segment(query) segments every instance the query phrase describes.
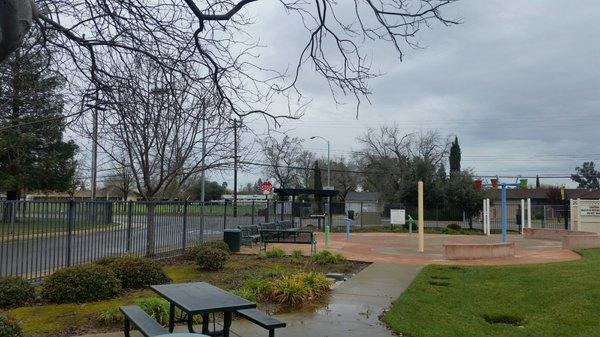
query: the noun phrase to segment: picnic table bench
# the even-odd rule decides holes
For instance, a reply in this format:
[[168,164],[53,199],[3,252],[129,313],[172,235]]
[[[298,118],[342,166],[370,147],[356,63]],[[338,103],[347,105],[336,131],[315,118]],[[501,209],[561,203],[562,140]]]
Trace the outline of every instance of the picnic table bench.
[[239,228],[241,232],[241,244],[244,245],[251,246],[254,244],[258,244],[260,239],[259,227],[256,225],[248,225],[246,226],[238,226],[238,230]]
[[272,243],[302,244],[311,244],[311,254],[316,253],[316,243],[315,232],[311,230],[291,229],[272,230],[268,229],[260,229],[260,236],[261,250],[266,251],[267,247],[267,244]]
[[204,335],[192,333],[185,333],[171,334],[157,322],[139,307],[135,305],[130,306],[121,306],[120,309],[124,316],[124,333],[125,337],[130,337],[130,332],[132,325],[136,327],[139,332],[145,337],[163,337],[167,336],[172,337],[209,337]]
[[285,327],[286,323],[278,320],[266,314],[255,309],[245,309],[243,310],[238,310],[237,313],[240,316],[268,330],[269,332],[269,337],[275,337],[275,329]]

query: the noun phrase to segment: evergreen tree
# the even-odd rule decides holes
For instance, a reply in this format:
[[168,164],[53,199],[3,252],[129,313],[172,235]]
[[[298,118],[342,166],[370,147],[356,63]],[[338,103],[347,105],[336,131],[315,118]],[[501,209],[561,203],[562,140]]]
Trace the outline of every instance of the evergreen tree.
[[27,53],[17,52],[0,65],[0,190],[6,191],[7,199],[12,200],[19,199],[22,191],[40,190],[65,191],[72,187],[76,168],[74,157],[77,147],[73,141],[63,141],[65,126],[63,115],[64,100],[60,92],[64,79],[46,69],[47,57],[42,50],[29,49]]
[[540,188],[541,186],[540,182],[539,175],[536,175],[536,188]]
[[572,180],[578,183],[578,188],[596,189],[600,189],[600,171],[596,170],[595,165],[593,161],[589,162],[584,162],[582,166],[576,168],[576,173],[571,175]]
[[454,141],[451,146],[450,151],[449,159],[450,167],[450,173],[452,174],[456,172],[460,172],[461,170],[461,151],[457,136],[456,136]]
[[261,190],[262,180],[260,177],[254,185],[254,193],[257,194],[261,194],[262,192]]

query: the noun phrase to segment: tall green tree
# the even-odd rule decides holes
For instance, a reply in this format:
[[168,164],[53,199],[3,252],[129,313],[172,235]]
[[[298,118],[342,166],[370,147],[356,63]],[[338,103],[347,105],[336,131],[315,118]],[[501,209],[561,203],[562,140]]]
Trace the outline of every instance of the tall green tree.
[[594,162],[590,161],[591,162],[584,162],[582,166],[576,168],[576,173],[571,175],[572,180],[578,183],[578,187],[581,188],[597,189],[600,188],[600,171],[596,170]]
[[482,207],[481,202],[484,196],[482,190],[475,188],[473,176],[471,172],[467,171],[459,171],[450,176],[447,185],[447,191],[446,196],[449,204],[455,208],[460,210],[465,213],[466,218],[468,219],[470,228],[473,229],[473,224],[472,220],[474,216],[480,212]]
[[455,136],[455,139],[450,148],[449,160],[450,168],[450,173],[452,174],[456,172],[460,172],[461,170],[461,151],[457,136]]
[[18,200],[23,191],[39,190],[66,191],[72,187],[77,163],[74,158],[77,148],[74,142],[64,140],[65,123],[63,117],[64,101],[60,91],[64,78],[46,69],[47,55],[41,50],[30,49],[26,52],[18,51],[5,62],[0,65],[0,190],[6,191],[8,200]]
[[539,175],[536,175],[536,188],[541,188],[540,179],[539,180]]
[[[205,184],[205,200],[208,201],[221,200],[223,195],[228,192],[226,184],[220,184],[215,181],[207,181]],[[201,183],[198,183],[196,186],[197,195],[200,195],[201,191]]]

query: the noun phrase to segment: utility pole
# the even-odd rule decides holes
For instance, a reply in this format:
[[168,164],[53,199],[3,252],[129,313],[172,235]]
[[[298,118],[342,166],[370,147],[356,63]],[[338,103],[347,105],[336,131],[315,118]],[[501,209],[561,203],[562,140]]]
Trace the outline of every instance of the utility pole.
[[330,141],[327,139],[321,136],[313,136],[309,138],[312,139],[320,139],[324,140],[327,144],[327,159],[328,163],[327,170],[327,186],[330,187],[331,185],[331,168],[330,149]]
[[234,138],[234,179],[233,202],[233,216],[237,218],[237,210],[238,212],[237,203],[237,187],[238,183],[237,182],[238,160],[238,133],[237,120],[233,120]]

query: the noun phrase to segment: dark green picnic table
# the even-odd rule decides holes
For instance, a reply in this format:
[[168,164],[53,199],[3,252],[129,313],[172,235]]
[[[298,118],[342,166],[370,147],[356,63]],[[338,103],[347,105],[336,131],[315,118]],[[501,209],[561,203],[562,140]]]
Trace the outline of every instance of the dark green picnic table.
[[[187,315],[187,319],[188,329],[190,333],[194,333],[193,324],[193,315],[202,315],[202,334],[207,335],[228,337],[234,311],[245,309],[256,308],[256,303],[247,300],[205,282],[195,282],[193,283],[169,284],[151,286],[151,289],[170,303],[169,326],[169,332],[173,332],[175,321],[175,308],[178,308]],[[220,331],[209,331],[209,314],[223,313],[224,317],[223,329]],[[197,337],[193,335],[189,337]]]

